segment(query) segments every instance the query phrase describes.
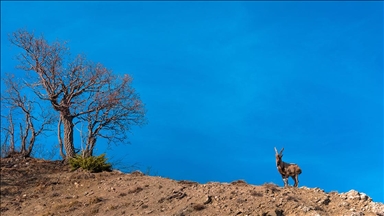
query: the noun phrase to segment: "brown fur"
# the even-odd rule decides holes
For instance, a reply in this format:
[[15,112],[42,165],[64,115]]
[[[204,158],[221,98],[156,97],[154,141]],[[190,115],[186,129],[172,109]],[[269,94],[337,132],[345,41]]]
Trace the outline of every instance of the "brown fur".
[[276,148],[275,147],[276,156],[275,154],[277,168],[282,177],[284,182],[284,186],[288,186],[288,177],[290,177],[295,181],[294,186],[297,187],[299,182],[298,177],[302,172],[301,168],[296,164],[287,163],[282,161],[283,154],[282,153],[284,149],[284,148],[278,153]]

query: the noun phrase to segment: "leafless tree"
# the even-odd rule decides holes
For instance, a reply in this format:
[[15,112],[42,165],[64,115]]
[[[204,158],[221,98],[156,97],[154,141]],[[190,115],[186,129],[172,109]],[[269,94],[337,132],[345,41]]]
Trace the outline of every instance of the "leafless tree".
[[[15,135],[13,119],[12,112],[13,112],[12,108],[9,108],[9,111],[8,115],[1,115],[1,132],[1,140],[2,138],[1,145],[1,157],[6,157],[14,153],[15,151]],[[4,107],[3,108],[4,102],[2,97],[2,99],[2,112]]]
[[93,94],[90,94],[86,104],[88,110],[96,110],[93,112],[89,112],[80,118],[87,122],[87,130],[88,128],[86,146],[84,150],[84,157],[92,156],[96,141],[99,138],[104,138],[110,143],[114,142],[127,143],[127,133],[129,132],[132,125],[141,125],[145,123],[145,119],[143,117],[145,114],[144,106],[134,89],[131,86],[132,78],[128,75],[121,77],[111,75],[111,78],[115,81],[106,84],[103,88]]
[[[18,79],[17,79],[12,75],[8,75],[3,79],[6,89],[2,94],[2,108],[10,110],[8,115],[2,115],[2,118],[5,119],[8,124],[2,125],[2,131],[5,132],[5,142],[10,142],[5,156],[10,156],[13,154],[20,154],[25,157],[29,157],[33,149],[37,137],[47,130],[48,126],[53,123],[54,117],[50,112],[39,107],[37,110],[35,106],[40,106],[40,104],[32,100],[26,96],[24,90],[25,85]],[[17,132],[20,137],[20,149],[18,152],[15,147],[15,136]],[[15,131],[15,125],[14,118],[20,114],[23,116],[17,123],[19,123],[19,129]]]
[[[19,56],[20,68],[29,72],[30,80],[35,80],[29,84],[30,89],[41,99],[49,101],[52,105],[53,109],[60,113],[60,117],[58,130],[62,122],[64,131],[63,143],[67,159],[75,156],[74,137],[74,120],[78,118],[83,120],[87,119],[91,132],[89,135],[89,149],[87,154],[91,155],[97,137],[102,137],[113,140],[117,136],[109,135],[103,135],[101,131],[106,130],[112,131],[117,134],[126,133],[126,131],[118,131],[117,126],[123,123],[140,123],[144,118],[144,108],[137,94],[135,94],[129,82],[123,81],[128,78],[119,79],[109,70],[100,63],[96,63],[86,60],[84,56],[79,55],[71,61],[69,51],[65,43],[55,42],[50,44],[45,40],[43,36],[37,37],[32,33],[25,30],[19,30],[12,34],[10,42],[24,50]],[[128,97],[122,97],[122,95],[131,95]],[[135,119],[131,114],[137,114]],[[135,101],[135,103],[130,103],[130,101]],[[59,136],[61,140],[60,132]]]

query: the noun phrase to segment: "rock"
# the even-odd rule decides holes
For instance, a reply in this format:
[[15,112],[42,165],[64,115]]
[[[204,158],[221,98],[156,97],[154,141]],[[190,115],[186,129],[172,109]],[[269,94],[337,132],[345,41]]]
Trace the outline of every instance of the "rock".
[[354,190],[351,190],[345,194],[347,198],[347,199],[360,200],[360,193],[358,191]]
[[367,201],[371,201],[372,200],[369,196],[364,193],[360,193],[360,200]]
[[276,216],[284,216],[284,211],[280,209],[275,209],[275,212]]
[[364,213],[362,212],[353,212],[349,215],[352,216],[364,216]]
[[368,208],[373,212],[379,215],[384,216],[384,204],[380,203],[375,203],[371,202],[370,204],[369,202]]
[[313,191],[318,192],[324,192],[324,190],[320,188],[316,187],[317,188],[313,188]]
[[355,200],[368,201],[372,201],[372,199],[364,193],[361,193],[355,190],[351,190],[345,193],[341,193],[339,196],[343,199],[350,200]]
[[331,202],[330,197],[329,195],[324,198],[319,200],[319,203],[326,205],[327,205]]
[[314,209],[312,206],[304,206],[301,208],[303,212],[308,212]]
[[144,176],[144,172],[143,174],[142,172],[138,170],[133,172],[132,171],[131,175],[136,176]]
[[152,210],[148,210],[150,211],[145,211],[145,214],[150,214],[154,211]]
[[341,206],[345,206],[343,207],[348,206],[349,206],[349,203],[347,202],[343,202],[342,201]]
[[212,202],[212,196],[207,196],[204,202],[203,203],[204,205],[208,204]]

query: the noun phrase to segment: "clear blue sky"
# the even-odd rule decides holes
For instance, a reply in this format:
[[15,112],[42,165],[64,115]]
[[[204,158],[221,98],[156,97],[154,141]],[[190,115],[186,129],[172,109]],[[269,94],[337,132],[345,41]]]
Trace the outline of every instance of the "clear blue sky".
[[283,182],[275,167],[274,147],[280,148],[285,147],[284,161],[298,163],[303,170],[299,186],[319,187],[329,191],[345,192],[354,189],[366,193],[376,201],[383,201],[383,2],[333,2],[329,1],[293,2],[173,2],[74,2],[5,2],[1,1],[1,75],[7,72],[16,72],[14,56],[21,50],[11,46],[7,38],[9,34],[21,28],[25,28],[38,34],[44,34],[49,41],[59,40],[68,41],[72,54],[85,53],[90,60],[102,63],[116,73],[130,73],[134,79],[133,85],[146,105],[148,124],[141,128],[135,127],[130,138],[131,145],[117,146],[107,149],[104,142],[98,142],[98,152],[107,152],[108,156],[114,158],[124,157],[124,165],[138,163],[144,171],[147,166],[159,175],[179,180],[184,179],[204,183],[210,181],[229,182],[240,179],[252,184],[275,183],[282,186]]

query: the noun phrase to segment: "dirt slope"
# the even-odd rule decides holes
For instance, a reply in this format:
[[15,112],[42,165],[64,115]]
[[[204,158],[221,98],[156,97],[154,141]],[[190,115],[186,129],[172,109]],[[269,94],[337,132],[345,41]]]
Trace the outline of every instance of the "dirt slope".
[[335,192],[327,193],[318,188],[308,188],[304,187],[296,188],[282,188],[272,184],[265,184],[261,186],[250,185],[241,180],[230,183],[213,183],[202,184],[186,181],[179,181],[158,177],[146,176],[139,172],[124,174],[117,171],[98,173],[90,173],[79,170],[72,172],[59,161],[48,161],[33,159],[1,159],[1,199],[0,212],[2,216],[11,215],[163,215],[301,215],[384,215],[384,203],[374,203],[367,195],[352,190],[348,193],[340,194]]

